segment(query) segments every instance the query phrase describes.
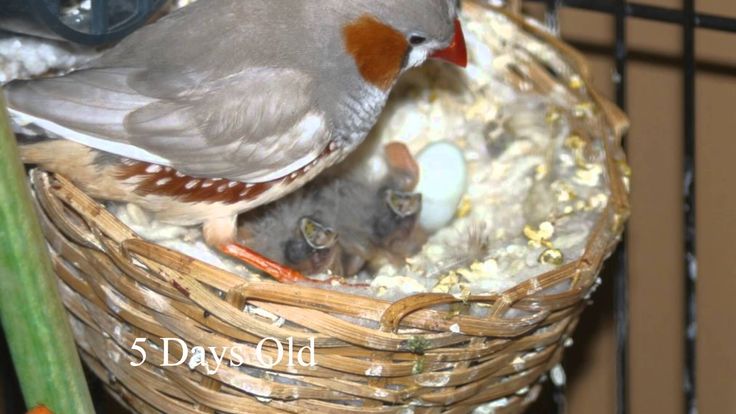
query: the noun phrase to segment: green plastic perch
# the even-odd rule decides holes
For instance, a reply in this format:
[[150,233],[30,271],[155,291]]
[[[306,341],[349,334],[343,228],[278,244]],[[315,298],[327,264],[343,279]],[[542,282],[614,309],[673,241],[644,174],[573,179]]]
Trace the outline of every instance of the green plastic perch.
[[93,406],[65,312],[62,306],[48,253],[32,203],[24,169],[18,157],[16,142],[10,129],[3,94],[0,89],[0,320],[4,329],[26,404],[30,408],[43,403],[56,414],[94,414]]

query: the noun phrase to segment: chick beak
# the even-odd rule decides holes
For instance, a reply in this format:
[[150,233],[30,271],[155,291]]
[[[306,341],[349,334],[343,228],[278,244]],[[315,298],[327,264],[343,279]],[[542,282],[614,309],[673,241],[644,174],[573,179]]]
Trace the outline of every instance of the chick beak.
[[445,49],[435,52],[429,56],[434,59],[444,60],[462,67],[466,67],[468,62],[467,51],[464,35],[460,21],[456,18],[455,23],[455,35],[450,45]]
[[418,193],[408,193],[392,190],[388,190],[385,197],[387,203],[392,212],[401,218],[405,218],[413,216],[417,214],[421,211],[422,203],[422,195]]
[[332,248],[337,243],[337,233],[332,229],[321,224],[316,221],[309,218],[301,218],[299,223],[301,235],[309,245],[316,250],[324,250]]

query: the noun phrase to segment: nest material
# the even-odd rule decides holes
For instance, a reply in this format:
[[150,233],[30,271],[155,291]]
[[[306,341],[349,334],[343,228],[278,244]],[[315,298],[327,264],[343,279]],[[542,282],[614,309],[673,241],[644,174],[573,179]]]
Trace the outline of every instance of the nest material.
[[[535,41],[514,47],[531,47],[543,44],[555,52],[575,73],[554,70],[539,72],[535,62],[517,62],[519,87],[570,88],[570,78],[575,82],[575,95],[586,97],[586,106],[574,110],[595,112],[596,132],[604,146],[610,197],[589,234],[583,256],[496,295],[421,293],[395,302],[309,287],[250,281],[142,239],[63,177],[34,172],[32,178],[44,231],[49,243],[62,294],[83,359],[114,395],[138,413],[263,413],[286,412],[367,413],[465,413],[492,401],[495,412],[518,413],[535,400],[542,376],[560,361],[566,340],[571,336],[589,294],[597,284],[597,274],[621,234],[629,210],[625,177],[627,170],[619,142],[626,125],[624,116],[589,87],[588,68],[581,57],[554,37],[500,10],[488,9],[506,27]],[[212,375],[202,365],[163,367],[162,338],[179,338],[191,346],[224,348],[243,345],[245,367],[222,366]],[[286,360],[270,368],[258,360],[254,346],[268,336],[301,348],[314,338],[317,367],[288,366]],[[136,338],[148,338],[137,344],[147,352],[147,363],[133,368],[140,354],[131,350]],[[465,313],[468,303],[485,308],[483,317]],[[266,357],[277,357],[273,341],[262,348]],[[468,1],[467,9],[487,7]],[[172,360],[179,360],[178,347],[173,347]],[[212,368],[217,364],[210,355],[206,359]]]

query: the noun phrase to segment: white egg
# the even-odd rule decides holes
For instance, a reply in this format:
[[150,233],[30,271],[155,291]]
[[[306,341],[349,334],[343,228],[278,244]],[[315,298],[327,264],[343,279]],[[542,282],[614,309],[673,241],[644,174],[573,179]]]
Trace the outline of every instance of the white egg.
[[420,223],[424,229],[433,232],[439,230],[451,222],[467,188],[468,173],[466,161],[462,150],[456,145],[448,141],[440,141],[427,146],[417,155],[417,161],[420,167],[420,179],[415,191],[422,194],[423,199]]

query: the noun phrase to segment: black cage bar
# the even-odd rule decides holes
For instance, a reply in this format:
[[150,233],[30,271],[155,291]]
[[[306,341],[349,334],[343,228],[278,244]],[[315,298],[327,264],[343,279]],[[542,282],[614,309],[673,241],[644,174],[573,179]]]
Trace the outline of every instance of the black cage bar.
[[[633,3],[626,0],[529,0],[544,3],[547,9],[546,22],[552,30],[557,31],[559,26],[558,15],[561,6],[609,14],[615,16],[615,45],[614,54],[616,69],[613,80],[616,87],[616,100],[619,106],[625,110],[627,106],[627,66],[628,56],[626,22],[628,17],[680,25],[683,33],[682,43],[683,47],[682,67],[683,85],[683,125],[684,179],[683,188],[685,233],[683,251],[685,274],[685,344],[683,384],[686,414],[697,414],[695,371],[695,353],[697,326],[696,321],[696,288],[697,272],[695,206],[695,198],[696,80],[695,30],[699,28],[725,32],[736,33],[736,19],[708,14],[696,13],[695,0],[682,0],[682,6],[680,10]],[[615,310],[617,342],[616,381],[616,412],[620,414],[627,413],[629,400],[627,377],[629,319],[628,296],[628,262],[624,243],[618,250],[611,264],[616,267],[614,306]],[[558,414],[566,411],[564,396],[557,395],[562,392],[559,387],[553,392]]]

